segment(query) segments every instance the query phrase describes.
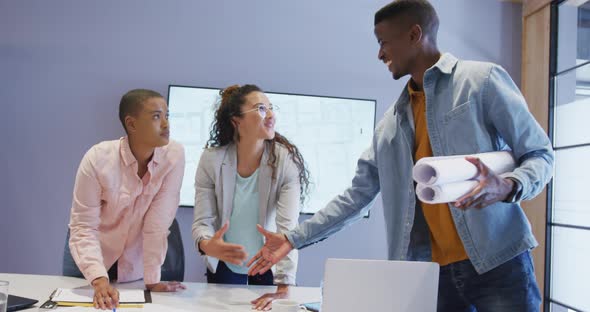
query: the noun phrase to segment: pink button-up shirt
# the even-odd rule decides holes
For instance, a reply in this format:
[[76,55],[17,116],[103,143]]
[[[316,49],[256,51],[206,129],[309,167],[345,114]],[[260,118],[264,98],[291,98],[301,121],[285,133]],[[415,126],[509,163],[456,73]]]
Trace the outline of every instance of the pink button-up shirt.
[[148,165],[148,170],[141,180],[137,174],[138,164],[130,149],[127,136],[118,140],[101,142],[90,149],[83,158],[77,172],[69,227],[71,232],[69,244],[72,256],[78,267],[85,277],[90,282],[99,277],[108,277],[107,270],[118,260],[118,280],[122,282],[143,279],[146,285],[160,282],[160,271],[166,255],[168,229],[175,217],[179,202],[179,195],[184,171],[185,157],[182,145],[171,140],[168,145],[155,149],[152,159]]

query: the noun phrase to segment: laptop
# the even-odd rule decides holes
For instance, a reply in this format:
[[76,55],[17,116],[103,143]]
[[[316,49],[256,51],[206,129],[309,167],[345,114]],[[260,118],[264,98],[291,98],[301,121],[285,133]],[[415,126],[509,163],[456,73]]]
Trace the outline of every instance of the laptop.
[[396,311],[408,311],[435,312],[437,308],[439,264],[430,262],[367,260],[329,259],[326,261],[322,293],[321,312],[366,311],[377,311],[381,312]]
[[32,307],[32,306],[38,302],[38,300],[31,299],[12,295],[8,295],[7,304],[7,311],[16,311]]

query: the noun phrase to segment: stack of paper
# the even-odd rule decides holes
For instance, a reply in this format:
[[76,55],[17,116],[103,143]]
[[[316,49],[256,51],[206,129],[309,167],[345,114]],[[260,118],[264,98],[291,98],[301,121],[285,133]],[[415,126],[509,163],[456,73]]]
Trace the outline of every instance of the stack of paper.
[[[51,298],[52,301],[57,302],[59,306],[81,306],[92,307],[94,292],[94,290],[89,288],[77,288],[73,289],[57,288]],[[119,293],[119,302],[123,308],[127,307],[134,308],[141,307],[146,301],[144,290],[138,289],[118,289]]]
[[[52,301],[57,302],[82,302],[80,303],[88,302],[93,303],[94,290],[87,288],[80,288],[70,289],[58,288],[55,292],[52,297]],[[144,292],[144,290],[138,289],[118,289],[119,293],[119,303],[146,303]]]
[[[142,308],[117,308],[116,311],[119,312],[163,312],[161,311],[170,312],[186,312],[186,310],[179,309],[159,304],[145,304]],[[59,307],[54,311],[77,312],[88,312],[105,311],[101,310],[91,307]]]

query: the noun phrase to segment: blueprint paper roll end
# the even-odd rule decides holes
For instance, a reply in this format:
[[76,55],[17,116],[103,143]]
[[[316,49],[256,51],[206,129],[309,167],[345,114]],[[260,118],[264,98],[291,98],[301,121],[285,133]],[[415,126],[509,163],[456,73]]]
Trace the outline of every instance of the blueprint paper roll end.
[[413,178],[417,183],[427,185],[431,185],[435,183],[437,179],[437,173],[435,169],[431,166],[427,164],[423,163],[417,163],[413,169]]
[[429,204],[452,203],[472,191],[479,183],[478,181],[470,180],[469,181],[465,181],[440,185],[431,186],[419,184],[416,187],[416,195],[421,202]]
[[423,185],[418,184],[416,188],[416,193],[419,200],[426,203],[434,203],[436,197],[436,191],[431,187],[430,187]]

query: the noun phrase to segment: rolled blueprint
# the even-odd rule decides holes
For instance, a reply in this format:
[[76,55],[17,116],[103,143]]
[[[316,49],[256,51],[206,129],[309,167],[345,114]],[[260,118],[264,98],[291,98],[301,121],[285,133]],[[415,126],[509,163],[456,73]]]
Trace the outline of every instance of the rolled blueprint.
[[469,155],[434,157],[428,157],[420,159],[413,168],[413,177],[416,182],[428,186],[439,185],[444,184],[469,180],[475,178],[477,174],[477,168],[471,163],[464,159],[467,156],[477,157],[496,174],[500,174],[512,171],[515,167],[515,162],[511,153],[506,151],[494,152]]
[[464,181],[430,186],[421,184],[417,184],[416,191],[417,196],[421,202],[432,204],[453,202],[472,191],[477,186],[479,182],[474,180]]

